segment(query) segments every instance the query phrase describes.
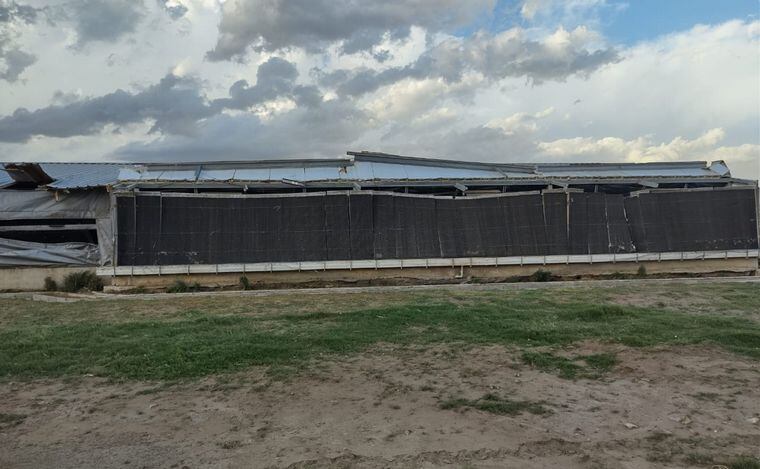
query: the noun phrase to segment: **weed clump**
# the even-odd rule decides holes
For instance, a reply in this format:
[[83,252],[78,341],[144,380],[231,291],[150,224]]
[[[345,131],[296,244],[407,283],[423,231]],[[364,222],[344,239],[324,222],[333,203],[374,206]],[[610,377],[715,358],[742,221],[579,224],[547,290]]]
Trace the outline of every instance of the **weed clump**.
[[551,412],[539,402],[518,400],[513,400],[490,393],[478,399],[472,400],[461,398],[455,398],[449,399],[440,403],[439,406],[443,410],[464,408],[468,407],[487,412],[502,415],[516,415],[525,411],[539,415]]
[[83,271],[81,272],[75,272],[67,275],[64,279],[61,287],[62,291],[73,293],[84,290],[93,291],[103,291],[103,282],[93,271]]
[[200,283],[196,282],[189,284],[182,280],[176,280],[165,290],[169,293],[179,293],[198,292],[201,288]]
[[251,285],[250,281],[247,276],[244,275],[240,277],[239,282],[240,286],[242,290],[249,290],[251,289]]
[[730,469],[760,469],[760,460],[752,457],[741,457],[731,462],[728,466]]
[[641,278],[643,278],[647,276],[647,271],[645,266],[641,264],[637,270],[637,276]]
[[44,290],[47,291],[57,291],[58,289],[58,285],[56,281],[50,277],[49,276],[44,278]]
[[530,276],[530,281],[535,282],[548,282],[552,280],[552,275],[550,271],[539,269]]
[[[555,372],[561,377],[567,379],[574,379],[581,378],[592,379],[599,378],[602,373],[610,371],[618,362],[617,357],[611,353],[605,353],[580,356],[569,358],[558,356],[545,352],[537,352],[527,351],[522,354],[522,361],[526,364],[541,370],[551,372]],[[586,366],[578,362],[585,362]]]

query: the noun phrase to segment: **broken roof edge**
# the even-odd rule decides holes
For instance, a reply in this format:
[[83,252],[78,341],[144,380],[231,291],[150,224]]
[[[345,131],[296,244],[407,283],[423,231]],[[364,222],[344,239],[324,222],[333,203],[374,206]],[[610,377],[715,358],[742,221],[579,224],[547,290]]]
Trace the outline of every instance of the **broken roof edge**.
[[379,152],[359,151],[361,152],[348,151],[347,155],[351,156],[357,161],[361,161],[387,163],[403,163],[412,164],[418,166],[445,167],[467,169],[482,169],[491,170],[498,169],[521,173],[535,173],[535,164],[527,163],[492,163],[486,162],[457,160],[397,155]]
[[482,169],[489,169],[496,168],[532,172],[542,167],[550,168],[554,170],[565,167],[574,169],[583,168],[604,168],[608,169],[627,168],[640,168],[646,166],[662,168],[695,168],[710,169],[715,165],[721,165],[727,170],[727,166],[723,160],[719,160],[709,163],[703,160],[673,161],[641,162],[563,162],[507,163],[457,160],[428,157],[409,156],[362,150],[364,151],[348,151],[347,155],[353,156],[357,161],[363,161],[397,163],[409,163],[428,166],[463,167],[470,167]]

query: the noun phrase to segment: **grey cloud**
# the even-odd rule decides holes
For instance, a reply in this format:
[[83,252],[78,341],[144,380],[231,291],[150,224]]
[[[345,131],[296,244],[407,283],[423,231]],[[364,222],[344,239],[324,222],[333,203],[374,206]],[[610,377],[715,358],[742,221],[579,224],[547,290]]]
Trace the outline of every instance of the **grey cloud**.
[[77,46],[81,47],[90,42],[114,42],[126,35],[135,31],[138,25],[144,16],[144,5],[143,0],[73,0],[57,8],[52,8],[47,11],[50,22],[67,22],[72,24],[77,34]]
[[239,109],[241,110],[248,109],[258,104],[281,97],[289,97],[293,99],[300,105],[313,106],[321,102],[322,96],[318,89],[313,86],[295,85],[299,74],[296,68],[292,63],[280,58],[274,57],[260,65],[257,71],[257,83],[251,87],[246,80],[241,80],[233,84],[229,91],[229,98],[223,98],[214,101],[214,105],[221,108]]
[[8,23],[18,21],[29,24],[34,22],[37,18],[38,9],[29,5],[25,5],[12,1],[3,1],[0,5],[0,23]]
[[0,78],[9,82],[13,82],[17,81],[24,70],[36,62],[37,59],[35,55],[27,53],[18,48],[14,48],[7,51],[0,49],[0,63],[4,62],[4,70],[0,69]]
[[18,35],[14,28],[19,24],[32,24],[37,20],[39,10],[33,7],[15,2],[1,1],[0,6],[0,79],[13,83],[19,79],[24,70],[36,62],[36,56],[21,49],[16,41]]
[[257,51],[273,51],[295,47],[318,53],[328,44],[341,43],[343,53],[369,51],[383,40],[386,34],[395,40],[408,37],[412,25],[418,25],[433,31],[449,30],[469,24],[480,14],[493,10],[494,0],[441,0],[434,2],[427,0],[390,0],[386,1],[364,0],[229,0],[223,4],[217,44],[207,55],[210,60],[226,60],[243,57],[250,46]]
[[526,77],[535,83],[551,80],[563,80],[572,75],[587,76],[601,66],[621,60],[615,49],[587,50],[582,41],[568,41],[560,47],[514,35],[493,35],[482,33],[463,41],[455,39],[448,40],[427,51],[414,62],[406,66],[394,67],[379,71],[369,69],[341,70],[322,75],[319,81],[324,85],[333,87],[342,95],[357,96],[374,91],[381,87],[405,79],[441,78],[448,82],[458,82],[466,71],[481,72],[487,79],[496,80],[507,77]]
[[308,108],[300,108],[275,116],[265,123],[252,114],[230,115],[219,115],[202,122],[196,135],[190,136],[172,136],[162,137],[150,142],[129,144],[116,151],[114,156],[119,159],[130,161],[198,161],[220,159],[261,159],[272,158],[333,156],[343,154],[350,145],[373,125],[371,118],[346,100],[330,100]]
[[524,128],[517,129],[513,132],[506,132],[501,128],[482,125],[472,126],[467,119],[459,116],[452,116],[430,122],[415,122],[395,123],[389,127],[379,140],[378,146],[385,151],[393,153],[455,159],[481,161],[531,161],[537,152],[535,136],[531,130]]
[[119,126],[142,122],[149,119],[155,122],[150,132],[157,132],[187,134],[192,132],[198,120],[211,115],[214,111],[209,107],[196,82],[169,74],[157,84],[134,93],[121,90],[99,97],[86,99],[63,105],[55,105],[32,111],[22,108],[17,109],[13,114],[0,118],[0,141],[13,142],[24,142],[37,135],[56,137],[69,137],[79,135],[91,135],[99,132],[108,124]]
[[56,104],[33,111],[22,108],[16,110],[13,114],[0,118],[0,141],[11,142],[24,142],[37,135],[56,137],[69,137],[79,135],[90,135],[100,132],[108,125],[122,126],[151,120],[155,123],[149,132],[188,135],[194,132],[200,120],[216,115],[226,109],[246,110],[258,104],[281,97],[289,97],[305,108],[318,108],[323,98],[317,87],[296,85],[298,73],[294,65],[280,58],[272,58],[259,67],[256,85],[250,86],[246,81],[238,81],[229,89],[229,97],[208,101],[197,81],[168,74],[157,84],[135,92],[120,90],[99,97],[79,99],[60,93],[53,97]]

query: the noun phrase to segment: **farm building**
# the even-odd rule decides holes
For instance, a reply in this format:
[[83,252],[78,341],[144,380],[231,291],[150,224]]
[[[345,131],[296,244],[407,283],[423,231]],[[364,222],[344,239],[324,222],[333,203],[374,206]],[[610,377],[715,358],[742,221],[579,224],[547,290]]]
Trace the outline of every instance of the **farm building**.
[[541,267],[566,276],[635,272],[642,263],[651,272],[752,272],[758,269],[758,182],[733,178],[723,161],[626,164],[501,164],[419,158],[364,152],[349,152],[345,158],[163,164],[6,164],[0,178],[0,263],[5,269],[92,266],[115,287],[161,286],[180,278],[216,285],[235,284],[242,274],[259,284],[295,284],[313,282],[427,281],[478,278],[495,280],[527,274]]

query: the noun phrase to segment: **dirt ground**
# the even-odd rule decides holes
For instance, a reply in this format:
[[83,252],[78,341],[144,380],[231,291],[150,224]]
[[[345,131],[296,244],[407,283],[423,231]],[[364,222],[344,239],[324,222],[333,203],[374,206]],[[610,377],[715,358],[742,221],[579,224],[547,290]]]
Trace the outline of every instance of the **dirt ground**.
[[[569,354],[616,352],[620,363],[599,379],[568,380],[521,363],[519,351],[497,346],[463,348],[438,346],[423,349],[382,346],[355,357],[337,358],[283,377],[272,377],[261,369],[181,384],[139,383],[111,383],[99,378],[0,383],[0,468],[235,468],[239,467],[358,468],[631,468],[710,467],[739,455],[760,457],[760,371],[757,363],[711,347],[636,348],[588,343],[564,351]],[[455,396],[474,400],[488,393],[540,402],[550,411],[544,414],[498,415],[471,408],[443,409],[441,403]]]

